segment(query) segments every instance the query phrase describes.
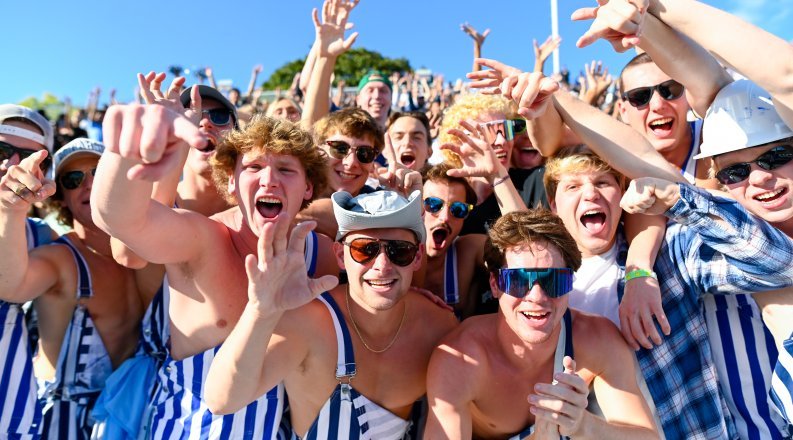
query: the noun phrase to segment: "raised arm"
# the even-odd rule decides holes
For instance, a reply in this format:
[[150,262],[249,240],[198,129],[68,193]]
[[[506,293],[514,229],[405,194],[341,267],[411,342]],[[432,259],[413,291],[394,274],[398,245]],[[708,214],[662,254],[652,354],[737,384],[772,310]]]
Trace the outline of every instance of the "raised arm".
[[53,180],[46,179],[39,165],[47,155],[47,151],[39,151],[21,161],[18,165],[10,167],[0,181],[0,299],[11,302],[22,303],[32,299],[41,294],[56,284],[58,271],[51,265],[43,261],[31,263],[28,253],[27,236],[25,231],[26,215],[32,204],[46,199],[56,192]]
[[477,61],[478,58],[481,58],[481,49],[487,36],[489,35],[491,29],[487,29],[483,32],[481,34],[474,29],[468,22],[461,24],[461,30],[472,38],[474,46],[473,47],[473,56],[474,60],[473,64],[472,71],[475,72],[480,70],[480,66]]
[[315,45],[317,52],[317,56],[306,93],[301,122],[304,128],[311,129],[316,122],[328,113],[330,106],[329,94],[330,88],[330,79],[334,69],[337,57],[344,53],[351,47],[358,35],[357,31],[344,40],[349,14],[357,4],[359,0],[326,0],[323,4],[321,22],[317,9],[313,9],[313,18],[316,36]]
[[[589,8],[577,11],[572,19],[593,19],[592,29],[609,29],[608,35],[613,38],[621,34],[627,39],[628,35],[640,32],[639,47],[647,52],[662,70],[685,86],[691,107],[700,115],[704,115],[718,91],[732,80],[716,59],[702,47],[665,24],[655,17],[644,13],[639,6],[627,0],[612,0],[594,10]],[[604,33],[589,31],[578,42],[579,46],[585,46],[592,43],[598,38],[605,38]],[[708,33],[714,32],[709,28]]]
[[245,265],[249,282],[248,291],[248,302],[238,322],[218,352],[209,370],[204,397],[210,410],[216,414],[230,414],[245,406],[282,381],[291,372],[298,368],[309,354],[308,332],[313,320],[301,320],[296,316],[281,319],[285,314],[310,302],[319,294],[334,287],[339,282],[335,277],[326,275],[318,279],[311,279],[307,277],[303,248],[306,236],[313,227],[314,223],[302,223],[294,227],[287,242],[288,220],[280,219],[274,223],[266,223],[258,241],[258,258],[253,255],[246,256]]
[[534,51],[535,57],[534,72],[544,73],[544,67],[545,63],[552,53],[558,48],[561,43],[561,37],[552,35],[551,35],[540,45],[538,45],[537,40],[533,40]]
[[178,212],[151,199],[153,182],[173,172],[174,168],[181,169],[181,156],[186,148],[205,146],[206,140],[195,125],[185,117],[159,105],[142,106],[138,105],[112,106],[106,115],[104,124],[106,149],[98,165],[91,197],[92,216],[96,224],[111,235],[118,238],[145,260],[156,263],[169,263],[187,261],[197,255],[206,243],[202,234],[202,226],[211,221],[198,214],[187,212]]
[[698,1],[686,0],[652,0],[650,6],[649,12],[658,17],[665,23],[693,40],[769,92],[777,103],[776,109],[788,125],[793,127],[793,57],[793,45],[782,39],[726,12]]
[[248,87],[244,96],[246,99],[251,97],[255,88],[256,83],[258,76],[261,72],[263,68],[262,64],[257,64],[252,68],[250,81],[249,82]]

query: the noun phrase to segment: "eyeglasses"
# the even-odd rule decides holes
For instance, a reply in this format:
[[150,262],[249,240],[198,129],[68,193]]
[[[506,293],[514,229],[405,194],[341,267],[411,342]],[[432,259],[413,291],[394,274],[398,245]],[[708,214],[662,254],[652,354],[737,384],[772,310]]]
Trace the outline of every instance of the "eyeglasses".
[[223,126],[228,125],[231,121],[232,117],[232,113],[228,110],[224,108],[217,108],[213,109],[207,110],[202,110],[202,119],[204,116],[208,116],[210,121],[213,124],[217,126]]
[[674,80],[669,80],[653,86],[636,88],[623,93],[623,99],[627,100],[634,107],[639,108],[647,105],[650,101],[654,92],[657,91],[662,98],[668,101],[678,99],[683,95],[685,88],[682,84]]
[[[19,157],[20,161],[21,161],[40,150],[36,150],[20,148],[6,142],[0,141],[0,161],[10,160],[16,153]],[[46,158],[39,165],[41,170],[45,172],[48,170],[52,163],[52,157],[48,154]]]
[[548,297],[553,298],[558,298],[570,292],[573,286],[573,271],[569,268],[508,268],[499,270],[497,284],[498,288],[505,293],[516,298],[524,298],[536,282],[538,283]]
[[[465,219],[474,207],[474,205],[458,201],[449,204],[449,211],[454,218]],[[426,197],[423,201],[425,211],[435,214],[439,212],[444,206],[446,202],[438,197]]]
[[329,149],[330,155],[336,159],[343,160],[349,155],[351,149],[355,151],[356,157],[359,162],[363,164],[368,164],[373,162],[379,153],[373,146],[362,145],[355,147],[353,147],[346,142],[338,140],[328,140],[325,142]]
[[[64,189],[69,190],[73,190],[78,188],[83,183],[87,176],[86,172],[78,170],[62,173],[58,178],[58,182]],[[94,176],[97,168],[94,168],[89,171],[92,176]]]
[[757,157],[754,161],[738,163],[728,166],[719,171],[715,176],[718,181],[725,185],[738,183],[747,179],[751,172],[751,164],[754,163],[761,168],[769,171],[780,167],[790,162],[793,158],[793,146],[789,145],[782,145],[773,148]]
[[348,242],[341,242],[350,248],[350,254],[353,260],[361,264],[367,264],[376,258],[384,248],[387,256],[392,263],[398,266],[403,267],[407,266],[413,262],[419,249],[418,245],[408,241],[398,240],[382,240],[367,238],[358,238]]
[[515,119],[509,120],[512,122],[514,129],[514,135],[524,134],[527,130],[527,122],[525,119],[519,118],[520,119]]
[[483,129],[485,136],[485,141],[493,145],[496,141],[499,134],[507,141],[514,139],[515,129],[515,122],[512,120],[497,120],[479,124]]

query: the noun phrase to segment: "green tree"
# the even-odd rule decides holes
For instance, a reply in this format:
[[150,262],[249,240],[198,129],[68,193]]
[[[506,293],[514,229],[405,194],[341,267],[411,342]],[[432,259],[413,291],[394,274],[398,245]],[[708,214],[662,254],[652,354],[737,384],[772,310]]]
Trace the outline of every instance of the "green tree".
[[64,105],[62,101],[56,96],[45,91],[40,99],[32,96],[21,101],[17,104],[36,110],[43,110],[50,121],[54,121],[63,111]]
[[[387,58],[377,52],[361,48],[353,48],[338,58],[334,70],[336,81],[342,79],[349,85],[356,85],[368,70],[375,69],[382,71],[386,76],[394,72],[404,72],[412,70],[409,61],[405,58]],[[285,89],[290,86],[295,75],[301,71],[305,62],[305,58],[292,61],[287,63],[275,71],[261,87],[266,90],[272,90],[278,87]]]

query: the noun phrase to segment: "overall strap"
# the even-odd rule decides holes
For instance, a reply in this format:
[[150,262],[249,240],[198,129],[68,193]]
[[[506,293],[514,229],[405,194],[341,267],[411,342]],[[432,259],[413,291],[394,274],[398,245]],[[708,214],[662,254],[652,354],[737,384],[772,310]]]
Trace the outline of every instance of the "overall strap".
[[310,231],[306,238],[305,249],[305,260],[307,271],[308,276],[312,277],[315,275],[316,269],[318,250],[318,239],[317,235],[315,231]]
[[447,304],[456,304],[460,302],[459,294],[457,270],[457,266],[456,239],[451,245],[450,245],[445,257],[444,272],[444,299]]
[[355,376],[357,372],[354,357],[353,347],[350,334],[343,316],[332,296],[327,291],[318,297],[326,306],[329,310],[333,321],[337,342],[337,365],[335,373],[337,379],[341,380],[346,377],[351,378]]
[[84,258],[68,238],[62,236],[51,243],[56,244],[64,244],[72,253],[78,270],[77,271],[78,278],[77,283],[77,299],[90,298],[93,296],[92,283],[90,272],[88,268],[88,265]]

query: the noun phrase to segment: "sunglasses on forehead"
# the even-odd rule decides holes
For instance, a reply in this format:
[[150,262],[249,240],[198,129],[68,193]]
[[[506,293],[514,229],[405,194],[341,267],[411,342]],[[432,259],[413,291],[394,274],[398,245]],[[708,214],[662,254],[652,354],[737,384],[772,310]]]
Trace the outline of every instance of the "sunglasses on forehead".
[[[0,141],[0,161],[10,160],[16,153],[19,157],[20,162],[21,161],[40,150],[35,150],[20,148],[4,141]],[[49,154],[39,165],[40,169],[45,172],[49,169],[52,163],[52,159]]]
[[[497,120],[479,124],[485,136],[485,141],[493,145],[496,141],[498,136],[500,135],[507,141],[514,139],[516,131],[515,130],[516,124],[514,120]],[[524,122],[524,131],[525,129],[525,120]]]
[[410,265],[414,260],[419,249],[418,245],[408,241],[398,240],[382,240],[367,238],[358,238],[348,242],[342,242],[342,244],[350,248],[350,254],[353,260],[360,264],[367,264],[373,260],[385,249],[386,255],[391,262],[396,265],[402,267]]
[[[78,188],[85,180],[87,176],[86,172],[78,170],[62,173],[58,178],[58,182],[64,189],[69,190],[73,190]],[[89,171],[92,176],[94,176],[97,168],[94,168]]]
[[569,268],[507,268],[499,270],[498,274],[497,283],[498,289],[513,297],[521,299],[526,296],[533,286],[538,283],[547,296],[551,298],[558,298],[568,293],[572,290],[573,282],[573,270]]
[[[465,219],[474,207],[472,204],[457,201],[449,204],[449,211],[452,216],[459,219]],[[426,197],[423,201],[425,211],[434,214],[439,212],[447,202],[437,197]]]
[[202,110],[202,118],[205,114],[213,124],[217,126],[223,126],[227,125],[231,122],[232,118],[232,114],[229,110],[222,108],[217,108],[213,109],[207,110]]
[[349,143],[339,140],[328,140],[324,143],[329,147],[329,152],[332,157],[336,159],[343,160],[349,155],[351,150],[354,150],[357,160],[363,164],[368,164],[373,162],[379,153],[374,147],[366,145],[361,145],[353,148]]
[[793,158],[793,146],[789,145],[780,145],[769,150],[759,156],[753,161],[733,164],[724,168],[717,173],[715,177],[721,183],[726,185],[739,183],[747,179],[751,172],[751,164],[754,163],[759,167],[768,171],[778,168],[790,162]]
[[668,101],[678,99],[683,95],[685,88],[682,84],[674,80],[669,80],[653,86],[636,88],[623,93],[623,99],[627,100],[631,105],[637,108],[646,106],[650,101],[653,94],[657,91],[662,98]]

